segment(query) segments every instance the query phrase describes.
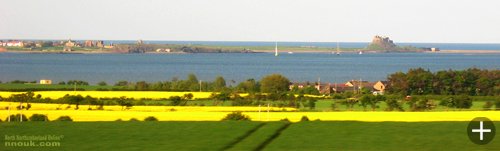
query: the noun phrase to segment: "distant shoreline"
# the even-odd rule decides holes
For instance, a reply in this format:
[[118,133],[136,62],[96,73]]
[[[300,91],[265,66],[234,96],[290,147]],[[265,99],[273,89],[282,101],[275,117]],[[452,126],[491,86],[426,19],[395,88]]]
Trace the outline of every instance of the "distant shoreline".
[[[12,51],[6,50],[8,51],[0,51],[0,53],[4,52],[5,53],[21,53],[44,54],[125,54],[120,52],[106,51],[72,51],[68,52],[62,51],[38,51],[16,50]],[[500,50],[439,50],[441,51],[433,52],[416,52],[419,53],[444,53],[451,54],[449,53],[456,54],[500,54]],[[331,51],[324,50],[279,50],[280,53],[336,53],[335,49]],[[169,52],[171,53],[163,52],[145,52],[148,54],[185,54],[185,52]],[[253,50],[254,53],[274,53],[274,50]],[[372,51],[363,51],[363,53],[386,53],[386,52]],[[358,51],[340,51],[340,53],[358,53]],[[404,52],[388,52],[389,53],[406,53]]]
[[[410,53],[447,53],[466,54],[500,54],[500,50],[439,50],[441,51],[433,52],[428,51],[424,52],[407,52]],[[336,53],[336,51],[315,50],[279,50],[280,53],[286,53],[290,52],[295,53]],[[363,53],[407,53],[405,52],[390,52],[370,51],[363,51]],[[257,52],[274,53],[274,50],[255,50],[253,51]],[[358,53],[358,51],[340,51],[340,53]]]
[[440,50],[442,51],[434,52],[426,52],[429,53],[456,53],[463,54],[461,53],[470,54],[500,54],[500,50]]

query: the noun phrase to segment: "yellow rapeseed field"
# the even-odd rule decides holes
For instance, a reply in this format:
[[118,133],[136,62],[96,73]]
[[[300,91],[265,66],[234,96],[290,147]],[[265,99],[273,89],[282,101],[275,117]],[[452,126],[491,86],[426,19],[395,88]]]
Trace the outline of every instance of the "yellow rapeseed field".
[[[125,111],[150,112],[172,112],[176,111],[183,112],[234,112],[232,111],[250,112],[267,111],[268,109],[272,112],[281,111],[297,111],[297,109],[288,107],[281,108],[277,107],[253,107],[249,106],[245,107],[215,106],[135,106]],[[28,110],[38,110],[42,111],[53,110],[58,110],[75,111],[75,105],[61,104],[34,103],[30,103],[32,107]],[[14,108],[20,104],[17,102],[0,102],[0,110],[4,110],[8,107]],[[121,106],[114,105],[112,106],[104,106],[104,111],[122,111],[125,109]],[[80,105],[78,110],[83,111],[89,110],[89,105]],[[93,109],[95,109],[95,106],[90,106]]]
[[[267,107],[193,107],[163,106],[135,106],[129,110],[121,110],[121,106],[105,106],[103,110],[86,110],[86,106],[82,105],[79,110],[74,110],[74,105],[69,109],[54,110],[60,105],[54,104],[33,104],[33,108],[29,110],[5,110],[10,102],[0,102],[0,119],[5,120],[8,115],[20,113],[30,116],[33,114],[45,114],[52,120],[65,115],[69,116],[76,121],[114,121],[118,119],[127,120],[134,118],[141,120],[148,116],[153,116],[157,118],[161,121],[219,121],[225,116],[233,111],[243,111],[243,114],[249,115],[253,121],[277,121],[286,118],[294,122],[299,121],[302,116],[307,116],[310,120],[314,120],[318,119],[324,121],[365,121],[370,122],[391,121],[414,122],[447,121],[469,121],[476,117],[487,117],[492,120],[496,121],[500,121],[500,111],[464,111],[442,112],[297,112],[292,108],[270,108],[271,112],[267,112]],[[276,112],[283,110],[291,111],[293,112]],[[18,103],[11,103],[12,107]],[[61,105],[63,107],[68,105]]]
[[[43,98],[51,97],[49,98],[55,99],[60,98],[67,94],[72,95],[78,95],[87,96],[87,95],[98,98],[109,98],[125,96],[128,98],[140,99],[143,98],[149,98],[153,99],[168,98],[172,96],[183,96],[184,94],[191,93],[193,94],[193,98],[209,98],[212,92],[174,92],[154,91],[36,91],[35,94],[36,95],[40,94]],[[0,97],[6,98],[14,94],[25,93],[23,92],[0,92]],[[244,96],[248,94],[240,94]]]

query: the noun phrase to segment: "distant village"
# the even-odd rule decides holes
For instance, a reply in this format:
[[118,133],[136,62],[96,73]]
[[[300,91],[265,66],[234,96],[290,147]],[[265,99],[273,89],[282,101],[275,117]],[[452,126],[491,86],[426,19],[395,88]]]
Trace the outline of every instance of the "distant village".
[[0,40],[0,52],[9,51],[14,51],[21,52],[19,51],[32,52],[72,52],[83,53],[87,52],[108,53],[226,53],[243,52],[247,53],[252,51],[246,50],[237,50],[218,48],[211,47],[205,46],[189,46],[185,45],[165,44],[147,44],[140,40],[134,43],[130,43],[114,44],[113,43],[105,44],[105,42],[101,40],[91,40],[77,41],[69,39],[70,40],[52,41],[39,41],[17,40]]
[[335,93],[341,93],[348,92],[359,93],[365,90],[371,92],[375,95],[380,95],[384,94],[385,91],[388,83],[387,81],[381,81],[373,82],[358,80],[351,80],[344,83],[325,83],[317,82],[311,83],[307,82],[303,83],[291,83],[289,87],[290,90],[298,89],[313,88],[319,91],[320,94],[329,95]]
[[69,39],[70,40],[54,41],[33,41],[11,40],[5,40],[7,41],[0,40],[0,46],[7,47],[13,47],[26,48],[30,50],[36,49],[39,48],[51,48],[53,49],[58,48],[62,48],[64,52],[65,51],[72,51],[76,48],[93,48],[110,49],[114,48],[114,44],[105,45],[103,40],[87,40],[79,42],[80,41],[76,41]]
[[[295,89],[299,90],[303,89],[312,88],[316,90],[321,94],[328,95],[336,93],[341,93],[348,92],[359,93],[363,91],[369,91],[376,95],[383,95],[389,82],[385,81],[378,81],[374,82],[358,80],[351,80],[344,83],[326,83],[316,82],[312,83],[308,82],[293,82],[289,84],[289,89],[293,91]],[[49,85],[53,84],[51,79],[40,79],[39,84]]]

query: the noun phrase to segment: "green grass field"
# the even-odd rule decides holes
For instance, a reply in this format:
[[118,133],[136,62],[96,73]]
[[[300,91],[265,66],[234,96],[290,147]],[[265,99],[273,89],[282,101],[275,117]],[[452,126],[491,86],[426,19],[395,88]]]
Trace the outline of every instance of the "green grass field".
[[[409,123],[401,122],[304,122],[293,124],[271,143],[264,150],[364,150],[362,151],[371,150],[498,150],[500,147],[500,139],[497,138],[488,144],[481,146],[474,144],[469,141],[466,131],[468,122],[420,122],[416,123],[410,122]],[[500,121],[494,124],[499,125]]]
[[[0,123],[0,132],[2,139],[0,150],[34,150],[38,149],[43,150],[220,150],[232,143],[247,132],[261,123],[254,122],[127,122],[80,122],[76,123],[68,122],[36,122],[14,123]],[[4,135],[64,135],[60,147],[6,147],[4,144]]]
[[[148,122],[122,122],[35,122],[13,123],[0,123],[0,133],[1,137],[15,135],[64,135],[60,142],[61,146],[57,147],[5,147],[5,138],[1,139],[0,150],[261,150],[375,150],[498,150],[500,146],[500,141],[498,137],[488,144],[480,146],[469,141],[466,132],[467,122],[352,122],[348,121],[334,122],[326,122],[320,121],[292,123],[280,122]],[[496,122],[497,127],[500,122]]]

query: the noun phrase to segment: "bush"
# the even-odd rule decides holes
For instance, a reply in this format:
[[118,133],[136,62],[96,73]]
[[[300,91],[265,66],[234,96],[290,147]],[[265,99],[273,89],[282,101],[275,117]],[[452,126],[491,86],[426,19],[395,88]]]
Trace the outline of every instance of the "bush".
[[427,98],[422,98],[412,97],[407,103],[410,107],[410,111],[422,111],[431,110],[435,108],[435,103]]
[[495,108],[496,110],[500,110],[500,99],[497,99],[494,104],[495,104]]
[[249,121],[251,120],[249,116],[247,115],[245,115],[240,112],[234,112],[230,113],[223,118],[222,121]]
[[172,96],[167,99],[171,101],[170,104],[170,105],[175,106],[177,106],[182,105],[183,99],[179,96]]
[[285,119],[281,119],[280,121],[290,122],[288,118],[283,118]]
[[[10,116],[10,121],[13,122],[20,122],[21,118],[22,120],[23,121],[28,121],[28,119],[24,114],[20,115],[22,114],[16,114],[14,115],[10,115],[9,118]],[[9,117],[8,119],[7,117],[5,121],[8,121]]]
[[315,109],[317,100],[313,99],[314,98],[309,98],[308,101],[308,106],[310,110],[314,110]]
[[472,100],[469,96],[463,95],[460,96],[456,98],[457,102],[457,106],[456,107],[460,109],[469,109],[472,105]]
[[339,94],[336,94],[332,95],[332,98],[335,99],[345,99],[345,97],[343,95]]
[[47,116],[43,114],[34,114],[28,119],[31,121],[49,121]]
[[403,110],[402,104],[395,99],[389,99],[384,102],[387,104],[387,109],[386,107],[385,111],[393,111],[395,110],[400,111],[404,111],[404,108]]
[[300,121],[310,121],[310,119],[306,116],[302,116]]
[[495,104],[491,101],[489,101],[485,102],[485,104],[483,106],[483,110],[490,110],[494,105]]
[[61,116],[54,121],[73,121],[73,119],[69,116]]
[[140,121],[136,118],[132,118],[128,121]]
[[157,121],[159,120],[155,117],[153,116],[149,116],[145,118],[144,121]]
[[230,102],[232,102],[231,105],[234,106],[249,106],[253,104],[254,102],[250,99],[237,99],[232,101]]
[[107,86],[107,83],[104,81],[102,81],[97,84],[100,86]]

